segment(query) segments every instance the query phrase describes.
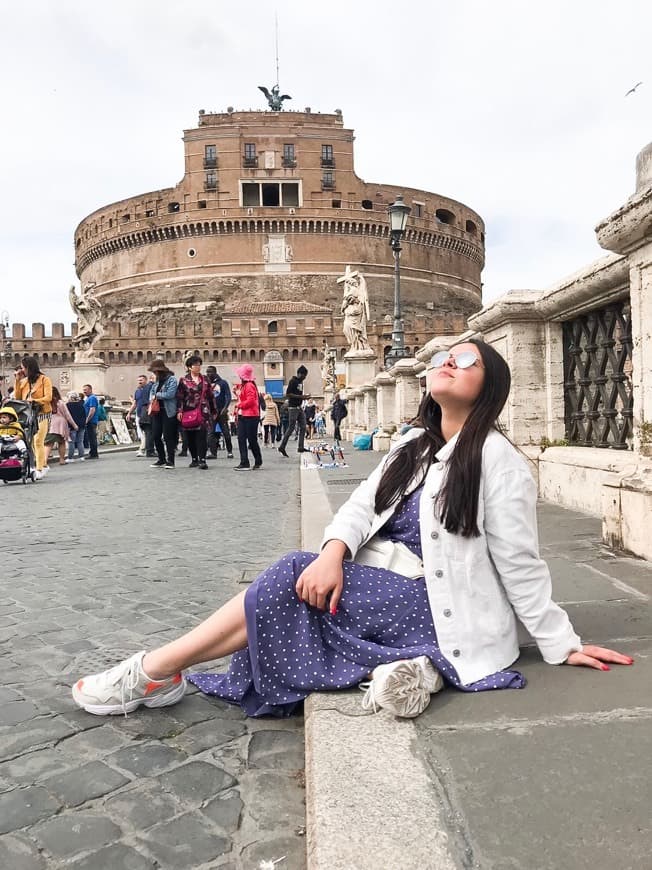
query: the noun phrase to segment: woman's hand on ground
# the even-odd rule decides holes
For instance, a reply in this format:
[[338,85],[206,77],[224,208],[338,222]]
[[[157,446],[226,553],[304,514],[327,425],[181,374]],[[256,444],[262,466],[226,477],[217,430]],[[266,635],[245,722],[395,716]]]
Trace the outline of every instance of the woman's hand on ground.
[[571,653],[564,664],[570,665],[590,667],[604,671],[611,670],[605,662],[621,665],[632,665],[634,661],[632,657],[622,654],[610,649],[592,645],[584,645],[581,650]]
[[329,609],[334,616],[337,610],[343,587],[343,559],[346,546],[340,555],[339,549],[330,546],[333,542],[329,542],[318,558],[307,567],[301,574],[295,586],[298,597],[304,602],[321,610],[326,610],[326,599],[330,594]]

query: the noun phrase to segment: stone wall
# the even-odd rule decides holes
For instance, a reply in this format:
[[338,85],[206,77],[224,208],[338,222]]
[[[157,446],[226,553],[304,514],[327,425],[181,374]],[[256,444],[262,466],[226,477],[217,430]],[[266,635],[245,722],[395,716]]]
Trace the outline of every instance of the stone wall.
[[[652,509],[652,144],[640,154],[637,163],[637,189],[632,198],[597,226],[598,242],[611,253],[545,291],[510,291],[468,319],[468,329],[456,336],[434,336],[412,358],[375,377],[369,385],[357,385],[346,422],[350,436],[369,427],[362,397],[373,397],[376,414],[374,424],[381,429],[374,441],[375,449],[386,450],[402,424],[415,415],[422,392],[427,388],[426,366],[433,353],[471,337],[479,337],[493,345],[506,358],[512,373],[512,387],[502,420],[511,439],[535,461],[540,497],[602,517],[605,542],[652,560],[652,539],[649,533]],[[632,338],[631,361],[624,376],[633,395],[633,415],[631,437],[617,449],[565,445],[568,423],[565,407],[563,323],[625,301],[631,310]]]

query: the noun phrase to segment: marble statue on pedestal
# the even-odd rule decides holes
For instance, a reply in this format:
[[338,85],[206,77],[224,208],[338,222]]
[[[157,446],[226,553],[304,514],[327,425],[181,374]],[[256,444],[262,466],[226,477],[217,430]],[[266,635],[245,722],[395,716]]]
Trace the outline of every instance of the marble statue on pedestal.
[[335,369],[335,357],[336,353],[334,349],[329,348],[328,344],[324,340],[323,357],[322,355],[321,375],[324,385],[324,390],[332,390],[334,393],[337,389],[337,383]]
[[95,297],[88,286],[77,295],[73,284],[69,291],[69,299],[71,306],[77,317],[77,333],[72,340],[75,347],[75,362],[102,362],[94,353],[94,345],[104,335],[105,331],[102,322],[102,307],[100,303]]
[[345,275],[337,279],[337,283],[343,283],[343,298],[341,306],[341,312],[344,316],[343,331],[351,351],[369,350],[370,346],[367,337],[367,323],[370,317],[369,302],[366,281],[362,274],[358,271],[352,271],[350,265],[346,265]]

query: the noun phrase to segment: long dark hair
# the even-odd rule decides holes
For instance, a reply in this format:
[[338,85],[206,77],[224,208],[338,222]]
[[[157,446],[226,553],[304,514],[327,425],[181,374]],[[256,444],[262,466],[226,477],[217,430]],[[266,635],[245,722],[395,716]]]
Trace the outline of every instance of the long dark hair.
[[58,405],[62,400],[61,394],[56,386],[52,386],[52,411],[55,412],[57,411]]
[[[483,444],[490,430],[501,431],[498,419],[509,394],[511,377],[508,365],[501,355],[490,345],[480,340],[471,339],[462,343],[476,345],[486,371],[483,386],[460,432],[448,464],[448,473],[435,507],[446,531],[468,537],[480,536],[477,519]],[[422,483],[437,453],[445,443],[441,428],[441,408],[428,391],[421,402],[415,424],[424,429],[423,434],[401,446],[387,464],[376,492],[374,511],[378,514],[400,501],[405,495],[410,481],[422,470]]]
[[22,359],[22,364],[26,372],[27,379],[30,384],[34,384],[40,375],[42,374],[40,368],[38,361],[34,356],[27,356]]

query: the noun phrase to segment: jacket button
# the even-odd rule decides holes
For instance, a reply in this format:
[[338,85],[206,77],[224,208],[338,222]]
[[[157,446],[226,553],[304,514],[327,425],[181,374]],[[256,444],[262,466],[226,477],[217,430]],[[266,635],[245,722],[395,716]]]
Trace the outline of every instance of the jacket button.
[[452,616],[452,612],[450,609],[446,609],[442,612],[445,617],[449,617]]
[[458,649],[454,649],[453,651],[453,655],[454,657],[458,657],[461,655],[461,651]]
[[439,578],[443,577],[443,571],[439,570],[438,570],[436,571],[435,572],[435,577]]
[[431,532],[431,538],[434,539],[438,539],[439,535],[439,533],[435,531]]

